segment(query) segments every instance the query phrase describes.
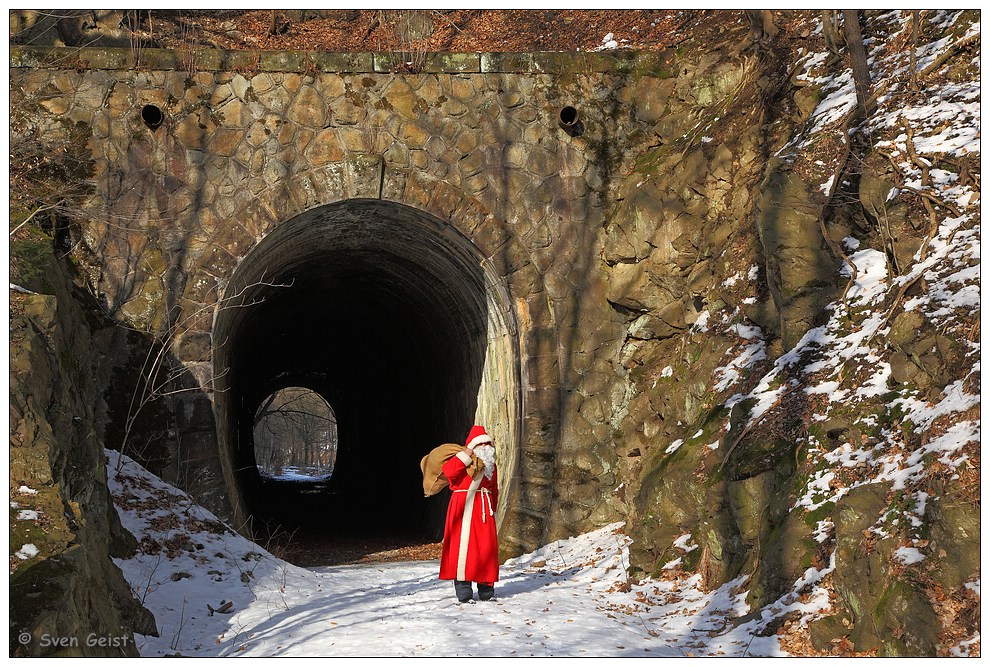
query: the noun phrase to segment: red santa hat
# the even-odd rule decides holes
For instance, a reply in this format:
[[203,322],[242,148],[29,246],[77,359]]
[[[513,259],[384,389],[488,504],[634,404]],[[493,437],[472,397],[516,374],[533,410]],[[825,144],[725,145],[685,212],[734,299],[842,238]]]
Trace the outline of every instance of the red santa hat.
[[465,446],[469,449],[471,449],[478,445],[486,443],[492,444],[492,440],[483,427],[478,425],[473,425],[467,437]]

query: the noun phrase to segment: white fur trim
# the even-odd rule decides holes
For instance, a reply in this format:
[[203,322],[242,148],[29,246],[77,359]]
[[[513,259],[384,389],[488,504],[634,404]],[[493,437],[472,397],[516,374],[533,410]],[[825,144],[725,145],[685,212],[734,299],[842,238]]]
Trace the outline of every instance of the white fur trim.
[[491,443],[492,441],[491,437],[486,434],[482,434],[477,436],[467,443],[466,447],[470,449],[482,443]]
[[470,465],[472,461],[471,454],[466,451],[461,451],[456,454],[456,457],[466,466]]
[[456,578],[462,581],[467,580],[466,571],[466,564],[471,531],[471,523],[473,511],[473,507],[478,490],[481,484],[482,476],[480,475],[472,481],[466,493],[466,499],[462,519],[458,553],[457,572]]

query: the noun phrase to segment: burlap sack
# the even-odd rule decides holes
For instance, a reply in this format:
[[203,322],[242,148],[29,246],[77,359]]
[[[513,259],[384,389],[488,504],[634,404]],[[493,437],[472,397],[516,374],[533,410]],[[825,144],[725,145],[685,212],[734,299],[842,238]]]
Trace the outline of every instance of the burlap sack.
[[[468,451],[464,446],[448,443],[434,448],[430,453],[422,458],[420,466],[423,477],[424,496],[429,497],[438,493],[449,484],[442,470],[444,463],[462,451]],[[472,453],[472,462],[467,468],[467,472],[472,479],[483,471],[483,463]]]

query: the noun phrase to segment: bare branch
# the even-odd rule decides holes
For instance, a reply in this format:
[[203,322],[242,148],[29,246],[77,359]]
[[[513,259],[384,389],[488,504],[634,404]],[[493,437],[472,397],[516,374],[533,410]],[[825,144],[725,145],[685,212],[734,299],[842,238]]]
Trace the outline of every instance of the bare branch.
[[13,236],[18,231],[26,225],[38,214],[47,211],[57,209],[63,203],[60,201],[50,205],[42,205],[31,213],[27,218],[17,225],[14,229],[9,232],[9,236]]
[[291,287],[294,282],[284,283],[267,280],[262,275],[261,280],[245,286],[229,296],[221,298],[215,305],[205,305],[182,317],[168,320],[164,328],[158,332],[147,331],[124,325],[126,329],[153,336],[139,374],[139,378],[130,398],[120,449],[122,455],[129,446],[138,418],[149,405],[157,400],[195,391],[216,391],[213,387],[217,380],[224,376],[228,369],[207,379],[206,386],[184,387],[176,386],[186,374],[185,368],[170,356],[175,338],[179,332],[185,330],[190,322],[205,311],[215,308],[219,310],[247,307],[261,303],[264,299],[253,300],[249,303],[233,303],[257,287],[280,288]]

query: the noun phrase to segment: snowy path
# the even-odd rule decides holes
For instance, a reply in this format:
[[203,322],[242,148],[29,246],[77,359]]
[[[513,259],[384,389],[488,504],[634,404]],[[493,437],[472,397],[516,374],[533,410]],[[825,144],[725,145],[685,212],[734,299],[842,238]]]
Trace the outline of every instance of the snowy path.
[[[503,564],[495,602],[457,605],[451,582],[437,580],[437,561],[329,567],[311,571],[288,564],[228,529],[181,491],[161,481],[125,457],[121,471],[115,472],[117,452],[108,451],[111,490],[124,526],[138,538],[141,546],[133,558],[116,561],[138,597],[155,615],[160,637],[135,637],[142,655],[225,656],[616,656],[781,655],[778,638],[754,636],[770,617],[791,611],[815,612],[816,603],[787,603],[735,628],[731,622],[750,611],[739,591],[741,580],[706,594],[700,590],[698,576],[676,575],[676,558],[670,580],[626,583],[627,542],[619,524],[551,545]],[[210,613],[227,602],[233,603],[228,613]],[[687,535],[679,542],[684,552],[693,548]]]
[[454,601],[452,583],[437,580],[438,562],[422,562],[326,568],[310,575],[322,584],[323,592],[289,604],[289,609],[275,612],[269,620],[263,610],[252,606],[238,618],[252,627],[243,652],[248,655],[358,655],[381,656],[446,655],[503,656],[606,655],[670,653],[641,626],[633,627],[609,618],[595,607],[594,591],[576,577],[558,577],[529,570],[521,565],[512,568],[499,586],[499,601],[462,606]]

